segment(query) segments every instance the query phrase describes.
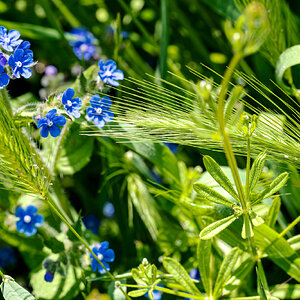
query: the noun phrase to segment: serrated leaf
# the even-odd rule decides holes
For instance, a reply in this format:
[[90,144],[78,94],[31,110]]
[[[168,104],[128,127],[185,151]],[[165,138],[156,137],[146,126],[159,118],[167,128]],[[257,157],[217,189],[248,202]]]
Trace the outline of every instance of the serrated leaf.
[[211,257],[211,240],[206,240],[200,239],[198,243],[197,252],[198,267],[201,275],[201,280],[208,297],[212,296],[212,284],[210,267]]
[[210,174],[221,187],[228,192],[231,196],[237,200],[239,199],[239,198],[234,188],[229,179],[224,173],[220,167],[214,159],[209,156],[204,156],[203,161],[205,167]]
[[230,276],[231,272],[235,265],[240,254],[240,249],[236,247],[231,249],[231,251],[227,254],[222,263],[220,268],[214,288],[213,294],[214,298],[218,298],[222,293],[224,287]]
[[206,240],[210,239],[225,229],[232,223],[236,220],[236,216],[234,215],[232,215],[228,217],[217,221],[209,225],[203,229],[200,233],[200,238],[204,240]]
[[250,171],[249,182],[249,188],[250,192],[251,192],[257,183],[262,173],[266,158],[266,152],[262,152],[255,159]]
[[164,267],[167,271],[168,272],[173,275],[174,279],[185,288],[187,292],[200,296],[202,296],[201,292],[200,292],[191,279],[189,275],[182,265],[178,262],[172,258],[166,257],[163,260],[163,265]]
[[2,283],[1,287],[1,291],[3,296],[5,300],[32,300],[37,299],[32,295],[27,291],[27,290],[22,287],[16,282],[13,280],[7,279]]
[[[280,55],[276,65],[276,69],[275,73],[276,75],[276,79],[279,85],[285,90],[291,93],[296,92],[297,92],[295,88],[288,87],[284,82],[283,79],[284,75],[287,70],[293,66],[300,64],[300,45],[296,45],[287,49]],[[292,84],[292,79],[290,76],[289,80]]]
[[147,293],[149,290],[150,289],[141,289],[137,290],[131,291],[127,294],[131,297],[140,297]]
[[213,189],[203,184],[199,183],[196,183],[193,185],[194,189],[200,197],[208,201],[210,201],[217,204],[221,204],[230,207],[232,207],[233,202],[232,202],[228,200],[223,196],[217,192]]
[[257,197],[250,205],[250,208],[264,199],[269,197],[276,193],[279,190],[285,185],[288,179],[288,173],[286,172],[283,173],[278,176],[278,177],[273,180],[269,187],[268,187],[261,192]]
[[278,216],[278,214],[280,210],[281,202],[280,197],[275,197],[268,211],[268,213],[265,219],[265,224],[272,228],[274,227]]

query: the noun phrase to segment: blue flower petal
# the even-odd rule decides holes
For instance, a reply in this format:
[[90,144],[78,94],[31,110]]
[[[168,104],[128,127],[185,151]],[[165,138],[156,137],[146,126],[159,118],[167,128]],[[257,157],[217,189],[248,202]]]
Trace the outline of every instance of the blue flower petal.
[[54,125],[53,124],[50,128],[49,126],[50,133],[52,137],[56,137],[60,134],[61,130],[58,126]]
[[49,134],[49,126],[43,126],[40,131],[41,136],[45,138],[47,138]]
[[103,119],[105,122],[111,122],[114,116],[114,114],[112,110],[108,109],[107,109],[104,114]]
[[66,118],[64,116],[60,115],[53,118],[53,123],[56,125],[61,126],[65,125],[66,121]]
[[37,230],[34,226],[30,224],[28,224],[24,225],[25,229],[24,228],[24,233],[26,236],[30,236],[34,235],[37,231]]
[[11,55],[8,60],[9,65],[10,67],[14,67],[15,65],[15,60],[13,55]]
[[91,267],[93,272],[96,272],[98,268],[99,263],[97,261],[94,257],[91,263]]
[[48,122],[47,118],[43,117],[41,117],[38,122],[37,128],[39,128],[43,126],[48,124]]
[[24,66],[21,70],[20,74],[25,78],[28,79],[30,76],[31,78],[32,73],[33,72],[29,69],[25,67]]
[[26,208],[25,213],[26,215],[30,215],[31,216],[35,214],[38,210],[37,207],[33,206],[34,205],[30,205]]
[[1,74],[0,75],[0,84],[1,88],[3,86],[7,86],[10,80],[10,77],[5,73]]
[[[102,274],[106,273],[106,271],[99,263],[98,265],[98,271]],[[107,270],[108,271],[110,271],[110,267],[109,264],[103,261],[101,261]]]
[[41,214],[37,214],[33,216],[32,219],[32,223],[33,223],[35,227],[41,227],[44,221],[44,219],[42,215]]
[[102,106],[103,105],[105,107],[109,108],[112,104],[111,99],[109,97],[106,96],[102,97],[102,98],[100,102]]
[[113,250],[112,249],[109,249],[105,250],[105,251],[103,255],[105,261],[108,262],[113,262],[115,259],[115,254]]
[[102,118],[102,116],[100,119],[100,116],[95,116],[94,119],[94,124],[99,128],[100,128],[104,127],[105,123],[105,122]]
[[99,250],[100,253],[102,254],[104,250],[108,249],[109,247],[109,242],[108,241],[105,241],[101,242]]
[[46,118],[51,121],[52,121],[52,120],[56,114],[57,112],[57,110],[55,109],[53,109],[49,111],[48,112],[46,115]]
[[50,273],[51,272],[46,272],[44,276],[44,280],[47,282],[52,282],[54,278],[54,274]]
[[124,73],[120,70],[115,70],[117,71],[113,72],[112,77],[112,79],[117,80],[123,80],[124,78]]
[[22,218],[20,221],[19,219],[16,223],[16,227],[18,232],[23,233],[24,231],[24,222]]
[[10,30],[7,35],[9,35],[7,36],[11,39],[16,40],[21,36],[19,32],[20,31],[14,30]]
[[109,69],[112,73],[115,69],[116,71],[117,66],[115,62],[114,61],[110,59],[111,60],[107,60],[105,64],[105,68],[106,66],[108,70]]
[[108,83],[113,86],[117,86],[115,87],[119,86],[119,83],[111,78],[107,78],[107,83]]
[[14,52],[13,56],[14,54],[14,57],[15,61],[19,61],[23,59],[22,58],[24,54],[24,50],[20,49],[18,49]]
[[21,219],[23,218],[25,212],[23,208],[20,206],[19,206],[16,211],[15,214],[15,216]]

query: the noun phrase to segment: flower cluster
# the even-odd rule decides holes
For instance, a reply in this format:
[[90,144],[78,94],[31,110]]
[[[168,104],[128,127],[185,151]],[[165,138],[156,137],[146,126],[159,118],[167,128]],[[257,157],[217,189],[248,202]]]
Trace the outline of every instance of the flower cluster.
[[96,50],[96,45],[95,47],[96,39],[92,33],[83,28],[74,28],[71,32],[72,35],[74,39],[69,42],[69,43],[73,48],[73,50],[76,56],[80,59],[88,60],[95,54]]
[[110,271],[110,267],[108,263],[113,262],[115,258],[115,254],[113,250],[109,248],[109,242],[105,241],[101,243],[97,243],[92,249],[94,253],[102,263],[106,269],[106,270],[101,266],[101,265],[95,258],[92,254],[90,254],[90,258],[92,259],[91,263],[91,267],[94,273],[98,270],[101,274],[103,274],[107,272],[105,271]]
[[31,236],[35,234],[37,231],[36,227],[39,227],[43,225],[44,219],[42,215],[40,214],[36,214],[38,210],[35,206],[31,205],[29,205],[25,210],[21,207],[18,207],[15,213],[15,216],[20,219],[16,222],[17,231],[21,233],[23,233],[27,236]]
[[20,78],[21,76],[25,78],[29,78],[32,74],[30,68],[34,65],[33,54],[32,50],[30,50],[30,43],[27,41],[23,41],[20,37],[20,33],[16,30],[11,30],[8,32],[6,28],[0,25],[0,44],[2,51],[0,54],[0,89],[9,84],[10,78]]

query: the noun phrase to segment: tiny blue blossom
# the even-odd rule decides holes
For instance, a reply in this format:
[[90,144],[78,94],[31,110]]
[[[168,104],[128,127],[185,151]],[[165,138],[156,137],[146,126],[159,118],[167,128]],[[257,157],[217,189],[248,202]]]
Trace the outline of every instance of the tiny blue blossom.
[[83,28],[74,28],[71,32],[75,39],[69,42],[69,43],[73,48],[73,50],[76,56],[80,59],[88,60],[95,54],[96,50],[96,46],[94,45],[96,41],[96,39],[92,33]]
[[37,231],[36,227],[39,227],[43,225],[44,219],[42,215],[40,214],[36,214],[38,210],[35,206],[31,205],[29,205],[25,210],[21,207],[18,207],[14,215],[20,219],[16,222],[17,231],[21,233],[23,233],[27,236],[31,236],[35,234]]
[[45,138],[49,136],[49,131],[52,137],[56,137],[60,134],[61,130],[58,126],[62,126],[66,123],[66,119],[65,117],[60,115],[56,117],[57,110],[55,109],[51,109],[46,115],[46,117],[43,117],[39,119],[37,127],[42,129],[40,131],[41,136]]
[[88,121],[93,121],[95,125],[99,128],[102,128],[105,124],[105,122],[110,122],[113,118],[114,114],[112,110],[108,108],[110,108],[112,104],[112,103],[109,97],[105,96],[101,98],[100,97],[99,95],[94,95],[90,100],[90,105],[92,105],[87,108],[87,115],[86,117]]
[[105,83],[107,83],[113,86],[119,86],[119,83],[115,80],[122,80],[124,79],[124,75],[122,71],[118,69],[116,63],[112,60],[110,59],[104,63],[101,59],[98,64],[100,69],[100,71],[98,74],[101,80]]
[[[92,250],[108,271],[110,271],[110,267],[108,263],[113,262],[115,258],[115,254],[113,250],[109,248],[109,242],[105,241],[101,243],[97,243],[95,247],[92,248]],[[94,257],[91,253],[90,256],[91,260],[92,259],[91,263],[91,267],[93,271],[94,272],[98,271],[102,274],[106,273],[106,271]]]
[[3,55],[1,52],[0,57],[0,89],[1,89],[5,86],[7,86],[10,80],[10,76],[9,78],[8,74],[4,73],[4,66],[6,65],[7,61],[7,60]]
[[77,97],[73,98],[75,94],[75,93],[74,89],[70,88],[68,88],[63,94],[62,98],[62,102],[67,113],[70,115],[74,116],[75,118],[79,118],[80,116],[80,111],[79,111],[82,106],[82,102],[80,98]]
[[114,216],[115,210],[114,206],[111,202],[107,201],[107,203],[106,201],[103,207],[103,213],[106,217],[111,218],[115,217]]
[[91,215],[88,215],[83,218],[83,222],[87,229],[91,231],[94,234],[98,234],[100,223],[100,222],[97,217],[93,214],[89,214]]
[[44,280],[47,282],[52,282],[54,278],[54,274],[50,272],[47,271],[44,276]]
[[198,280],[198,282],[201,278],[200,273],[198,268],[193,268],[189,273],[190,278],[196,280]]
[[4,267],[15,264],[16,262],[16,258],[15,254],[14,249],[13,247],[1,247],[0,250],[0,266],[3,267]]
[[33,66],[34,63],[31,49],[29,53],[25,48],[25,50],[21,49],[16,49],[16,50],[9,58],[8,63],[9,65],[12,69],[12,73],[14,77],[19,78],[22,76],[27,79],[28,78],[32,75],[32,71],[29,68]]
[[15,50],[19,49],[24,50],[24,55],[28,56],[32,56],[33,58],[33,51],[29,49],[31,45],[30,42],[26,41],[25,41],[21,43]]
[[17,30],[10,30],[7,34],[7,30],[5,27],[1,26],[0,27],[0,44],[3,49],[9,52],[13,52],[15,47],[19,46],[22,41],[23,40],[19,40],[20,34]]

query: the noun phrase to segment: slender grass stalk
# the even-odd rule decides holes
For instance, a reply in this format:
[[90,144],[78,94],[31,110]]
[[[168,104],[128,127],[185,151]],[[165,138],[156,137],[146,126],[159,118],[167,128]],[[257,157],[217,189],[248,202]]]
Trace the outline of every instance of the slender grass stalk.
[[249,185],[250,169],[251,168],[250,163],[251,158],[250,155],[251,141],[250,137],[247,137],[247,153],[246,170],[246,190],[245,188],[246,193],[245,198],[246,196],[246,203],[250,202],[249,201],[250,187]]
[[[45,197],[45,199],[49,205],[53,210],[55,213],[68,227],[78,239],[86,248],[93,256],[97,261],[103,268],[106,272],[110,278],[113,282],[116,282],[118,280],[112,275],[114,274],[110,273],[101,261],[97,256],[92,250],[88,244],[77,232],[64,216],[63,216],[52,202],[52,201]],[[126,298],[127,299],[131,299],[123,289],[120,289]]]
[[294,227],[300,222],[300,216],[299,216],[291,223],[279,234],[278,239],[282,237]]

